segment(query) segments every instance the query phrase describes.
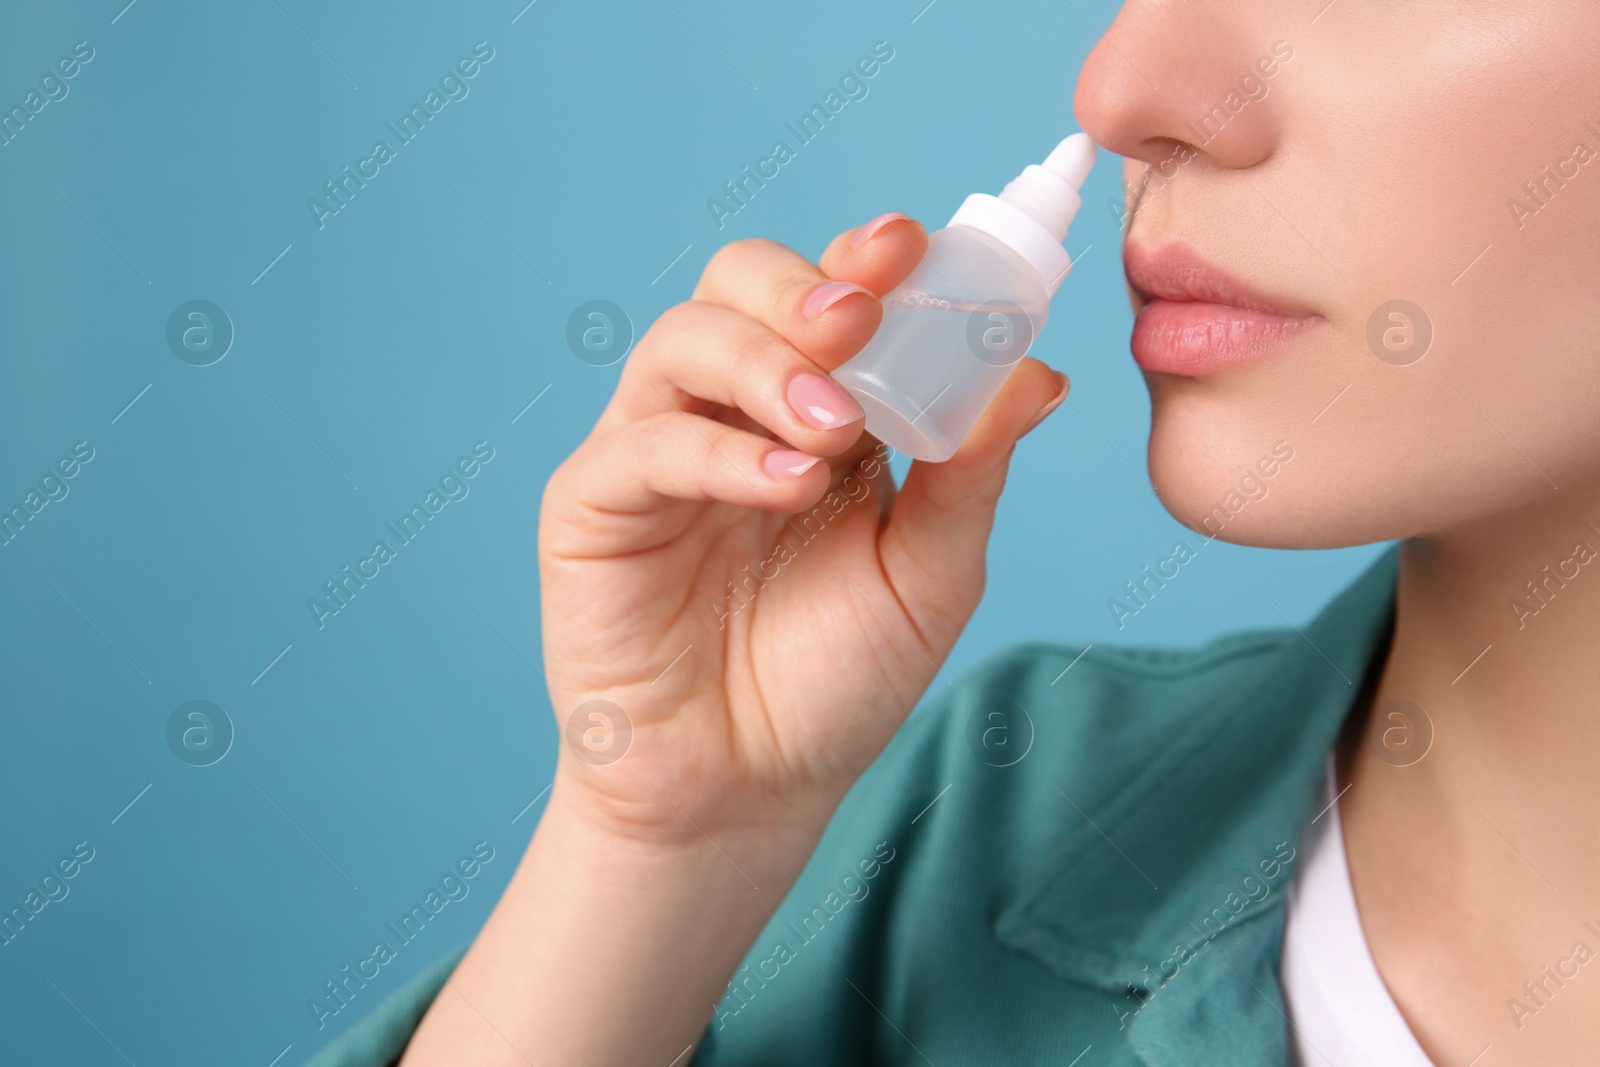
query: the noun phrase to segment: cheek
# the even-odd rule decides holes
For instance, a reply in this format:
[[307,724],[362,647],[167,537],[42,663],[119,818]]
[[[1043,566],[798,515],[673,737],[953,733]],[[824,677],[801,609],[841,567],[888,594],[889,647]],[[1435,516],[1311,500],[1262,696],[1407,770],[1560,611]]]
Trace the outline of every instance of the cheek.
[[[1584,124],[1600,125],[1600,78],[1594,59],[1600,19],[1591,8],[1526,31],[1515,54],[1498,31],[1471,18],[1440,27],[1407,65],[1396,63],[1395,84],[1377,84],[1376,99],[1408,102],[1381,112],[1375,101],[1361,132],[1384,157],[1361,160],[1361,170],[1384,174],[1376,202],[1359,217],[1364,251],[1344,246],[1355,295],[1342,328],[1353,356],[1351,401],[1339,440],[1353,446],[1355,434],[1413,462],[1413,473],[1379,501],[1404,513],[1432,498],[1437,514],[1414,513],[1412,522],[1431,527],[1525,502],[1600,470],[1597,359],[1600,331],[1600,159],[1559,181],[1547,181],[1545,168],[1569,157],[1580,140],[1600,150],[1600,138]],[[1374,357],[1368,327],[1375,311],[1398,298],[1418,305],[1433,336],[1422,360],[1398,368]],[[1559,91],[1539,71],[1561,71]]]
[[[1290,228],[1263,206],[1257,240],[1285,242],[1319,284],[1329,323],[1271,360],[1214,382],[1153,381],[1151,473],[1164,502],[1185,522],[1204,512],[1277,437],[1295,444],[1295,458],[1271,484],[1271,496],[1237,515],[1223,539],[1286,547],[1324,547],[1406,536],[1517,507],[1600,474],[1600,198],[1600,6],[1559,5],[1572,12],[1519,28],[1519,57],[1496,26],[1444,14],[1396,17],[1379,34],[1357,6],[1322,21],[1326,48],[1302,48],[1273,96],[1283,110],[1284,146],[1265,187]],[[1375,313],[1395,300],[1413,304],[1432,343],[1420,361],[1380,358],[1368,335]],[[1598,155],[1559,185],[1545,177],[1582,141]],[[1527,183],[1544,184],[1543,205],[1528,195]],[[1531,212],[1512,212],[1512,200],[1521,200]]]

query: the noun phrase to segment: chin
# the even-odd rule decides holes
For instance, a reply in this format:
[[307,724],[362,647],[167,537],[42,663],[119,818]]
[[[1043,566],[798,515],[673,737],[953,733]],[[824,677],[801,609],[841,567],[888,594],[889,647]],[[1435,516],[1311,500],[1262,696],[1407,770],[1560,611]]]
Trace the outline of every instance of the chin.
[[1332,453],[1335,442],[1300,417],[1301,404],[1280,396],[1271,403],[1245,403],[1208,383],[1165,375],[1147,375],[1152,401],[1152,421],[1148,455],[1150,476],[1160,502],[1174,517],[1203,537],[1246,546],[1283,549],[1316,549],[1346,547],[1402,536],[1395,530],[1395,516],[1361,489],[1360,462],[1340,463]]

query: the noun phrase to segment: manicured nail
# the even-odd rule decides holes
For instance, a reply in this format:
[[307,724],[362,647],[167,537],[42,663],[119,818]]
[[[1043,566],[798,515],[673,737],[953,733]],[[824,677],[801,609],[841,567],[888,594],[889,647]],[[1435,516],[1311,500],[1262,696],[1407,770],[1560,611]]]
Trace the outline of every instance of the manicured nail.
[[1018,441],[1025,436],[1035,428],[1049,415],[1060,406],[1067,396],[1068,382],[1066,375],[1056,372],[1061,381],[1061,392],[1038,412],[1018,437]]
[[787,387],[786,396],[791,407],[804,422],[818,429],[828,430],[841,427],[864,417],[864,411],[853,398],[829,378],[810,373],[802,373],[793,378]]
[[806,297],[801,309],[802,316],[809,321],[815,319],[832,306],[848,296],[858,293],[873,295],[870,290],[855,284],[834,281],[821,284]]
[[851,246],[852,250],[859,248],[869,240],[886,225],[897,220],[909,220],[909,216],[898,212],[891,212],[880,215],[859,227],[852,239]]
[[790,450],[776,450],[767,454],[761,462],[764,471],[771,477],[781,480],[791,480],[800,477],[820,461],[820,457],[812,456],[802,452]]

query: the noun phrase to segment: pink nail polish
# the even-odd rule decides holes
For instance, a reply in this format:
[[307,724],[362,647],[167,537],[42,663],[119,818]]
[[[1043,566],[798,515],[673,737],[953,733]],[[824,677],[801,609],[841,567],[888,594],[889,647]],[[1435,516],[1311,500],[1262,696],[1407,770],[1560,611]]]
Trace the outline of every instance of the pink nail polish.
[[776,450],[767,454],[761,462],[763,470],[771,477],[781,480],[797,479],[822,460],[818,457],[794,450]]
[[801,373],[791,380],[786,391],[786,397],[791,407],[802,420],[814,428],[827,430],[845,426],[864,417],[864,411],[855,400],[829,379],[812,373]]
[[[927,251],[914,272],[880,300],[885,316],[882,326],[855,355],[829,373],[868,409],[864,429],[897,453],[924,462],[941,462],[952,457],[1023,358],[1047,319],[1048,301],[1073,270],[1073,261],[1062,244],[1083,202],[1079,193],[1099,151],[1086,133],[1063,138],[1041,164],[1029,165],[996,196],[980,193],[967,196],[945,227],[927,236]],[[979,298],[988,314],[952,314],[941,307],[972,307]],[[899,241],[878,240],[880,253],[887,258]],[[995,254],[994,241],[1008,249],[1003,258]]]
[[873,295],[870,291],[858,285],[836,281],[821,284],[808,295],[802,305],[801,312],[803,317],[808,320],[815,319],[832,306],[848,296],[858,293]]
[[896,220],[909,220],[909,216],[898,212],[891,212],[880,215],[858,228],[852,239],[851,246],[852,250],[859,248],[869,240],[886,225]]

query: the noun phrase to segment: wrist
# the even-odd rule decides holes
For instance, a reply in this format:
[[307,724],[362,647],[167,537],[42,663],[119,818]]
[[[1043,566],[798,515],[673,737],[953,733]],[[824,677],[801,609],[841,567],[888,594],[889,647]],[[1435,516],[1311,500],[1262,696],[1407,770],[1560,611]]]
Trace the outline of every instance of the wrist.
[[[451,980],[452,995],[439,997],[407,1054],[407,1065],[473,1063],[485,1064],[666,1062],[699,1036],[730,975],[789,890],[816,843],[809,819],[772,832],[729,821],[686,834],[640,833],[637,819],[616,820],[609,798],[598,804],[591,791],[558,773],[549,803],[520,864],[495,909]],[[575,1025],[594,1016],[599,1004],[629,1021],[625,1028]],[[538,1049],[533,1060],[509,1051]]]
[[749,786],[720,791],[706,788],[706,784],[624,768],[595,768],[571,765],[563,753],[543,820],[567,826],[601,850],[646,862],[673,862],[674,858],[691,861],[714,845],[755,855],[794,851],[809,855],[843,796],[810,791],[781,794]]

